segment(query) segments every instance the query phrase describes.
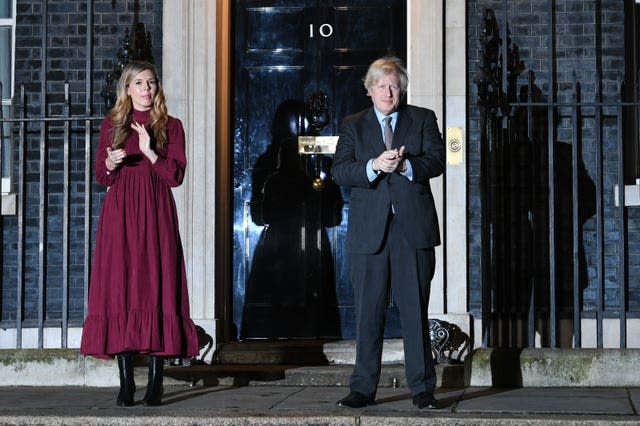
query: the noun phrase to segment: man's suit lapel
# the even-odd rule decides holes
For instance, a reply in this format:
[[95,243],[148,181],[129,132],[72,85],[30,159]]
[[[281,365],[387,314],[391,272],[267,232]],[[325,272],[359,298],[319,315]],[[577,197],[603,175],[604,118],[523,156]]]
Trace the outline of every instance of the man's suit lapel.
[[405,108],[401,108],[398,112],[398,121],[396,127],[394,131],[393,144],[393,148],[399,148],[403,145],[407,144],[403,142],[408,139],[406,139],[406,135],[411,126],[412,121],[413,121],[410,115]]
[[374,111],[372,107],[365,115],[365,120],[366,124],[364,127],[364,142],[370,144],[372,152],[374,152],[376,156],[383,152],[385,149],[381,128]]

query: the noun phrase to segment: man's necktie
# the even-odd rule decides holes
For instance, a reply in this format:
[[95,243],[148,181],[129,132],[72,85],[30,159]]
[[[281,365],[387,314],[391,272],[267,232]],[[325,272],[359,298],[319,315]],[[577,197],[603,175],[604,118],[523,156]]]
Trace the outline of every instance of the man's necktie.
[[391,124],[392,116],[388,116],[384,118],[385,123],[384,130],[384,139],[385,145],[387,150],[391,150],[393,145],[392,146],[393,136],[393,132]]

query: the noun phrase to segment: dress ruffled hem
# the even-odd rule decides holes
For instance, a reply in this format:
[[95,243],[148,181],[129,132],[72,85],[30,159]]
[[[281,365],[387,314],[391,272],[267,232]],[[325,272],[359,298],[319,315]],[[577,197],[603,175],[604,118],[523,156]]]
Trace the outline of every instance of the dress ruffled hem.
[[189,317],[185,317],[174,314],[165,314],[157,312],[135,311],[130,311],[126,313],[109,315],[90,315],[86,318],[83,329],[80,353],[102,359],[113,359],[118,353],[129,352],[166,357],[195,357],[200,353],[195,325]]

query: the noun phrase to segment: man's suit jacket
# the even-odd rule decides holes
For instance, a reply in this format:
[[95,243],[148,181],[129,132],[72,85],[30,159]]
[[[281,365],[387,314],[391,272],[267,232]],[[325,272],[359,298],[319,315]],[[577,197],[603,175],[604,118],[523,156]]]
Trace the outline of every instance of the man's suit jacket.
[[412,164],[413,180],[411,181],[397,172],[389,174],[381,172],[373,182],[368,181],[366,166],[368,161],[377,157],[385,150],[381,128],[374,111],[370,108],[345,118],[342,124],[331,171],[336,184],[352,187],[351,193],[347,237],[347,251],[355,253],[370,254],[378,251],[381,247],[392,204],[396,222],[401,226],[410,244],[415,248],[431,248],[440,244],[438,221],[429,179],[443,174],[445,166],[444,146],[434,112],[428,109],[407,105],[400,107],[392,144],[396,148],[405,145],[404,157]]

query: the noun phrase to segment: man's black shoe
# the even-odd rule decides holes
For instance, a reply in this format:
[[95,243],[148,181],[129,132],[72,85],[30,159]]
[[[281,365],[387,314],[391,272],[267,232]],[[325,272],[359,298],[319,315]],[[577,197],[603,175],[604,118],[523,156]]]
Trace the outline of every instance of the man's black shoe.
[[368,397],[361,393],[356,391],[352,391],[344,398],[338,401],[337,405],[344,407],[355,408],[361,408],[374,403],[374,398]]
[[428,392],[423,392],[419,394],[414,396],[413,397],[413,405],[420,409],[427,408],[434,409],[438,408],[437,401],[432,393]]

